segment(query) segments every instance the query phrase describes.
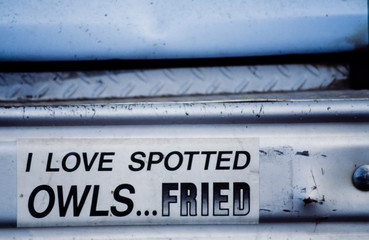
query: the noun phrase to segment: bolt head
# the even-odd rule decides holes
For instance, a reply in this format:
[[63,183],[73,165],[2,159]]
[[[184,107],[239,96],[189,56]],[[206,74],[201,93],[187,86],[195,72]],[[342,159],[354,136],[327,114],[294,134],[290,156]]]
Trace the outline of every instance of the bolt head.
[[359,167],[354,171],[352,178],[353,183],[356,188],[362,191],[369,191],[369,165],[363,165]]

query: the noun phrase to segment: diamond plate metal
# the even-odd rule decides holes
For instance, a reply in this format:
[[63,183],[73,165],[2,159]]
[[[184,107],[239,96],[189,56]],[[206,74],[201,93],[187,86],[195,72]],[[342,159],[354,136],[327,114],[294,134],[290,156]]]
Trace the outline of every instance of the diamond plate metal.
[[37,101],[60,100],[96,99],[117,98],[148,97],[223,94],[291,91],[334,89],[341,89],[348,85],[348,67],[344,65],[323,65],[301,64],[285,65],[236,66],[214,67],[182,68],[138,70],[93,71],[53,72],[0,73],[0,101]]

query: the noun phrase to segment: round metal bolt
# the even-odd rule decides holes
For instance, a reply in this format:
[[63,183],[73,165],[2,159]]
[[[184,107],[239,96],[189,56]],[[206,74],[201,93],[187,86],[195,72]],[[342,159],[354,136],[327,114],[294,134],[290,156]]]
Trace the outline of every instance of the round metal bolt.
[[358,167],[353,174],[352,179],[354,186],[358,189],[364,191],[369,191],[369,165],[363,165],[359,167]]

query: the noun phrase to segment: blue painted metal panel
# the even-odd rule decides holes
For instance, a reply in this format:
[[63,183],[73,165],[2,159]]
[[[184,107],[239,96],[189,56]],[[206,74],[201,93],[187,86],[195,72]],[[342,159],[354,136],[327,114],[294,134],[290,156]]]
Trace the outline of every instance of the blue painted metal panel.
[[368,5],[366,0],[335,1],[331,0],[291,1],[287,0],[231,1],[224,0],[178,1],[163,0],[159,1],[115,1],[111,0],[103,1],[92,0],[38,1],[16,0],[12,1],[0,1],[0,61],[32,60],[43,61],[54,60],[93,60],[116,59],[153,59],[226,57],[318,53],[348,51],[368,46]]

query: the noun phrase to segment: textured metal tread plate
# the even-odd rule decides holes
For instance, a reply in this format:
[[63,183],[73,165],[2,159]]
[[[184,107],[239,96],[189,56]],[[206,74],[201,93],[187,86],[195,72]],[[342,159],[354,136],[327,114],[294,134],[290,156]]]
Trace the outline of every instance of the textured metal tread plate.
[[95,99],[116,98],[151,97],[223,94],[287,91],[297,91],[331,89],[342,89],[348,85],[348,67],[344,65],[332,65],[292,64],[288,65],[235,66],[215,67],[182,68],[139,70],[96,71],[56,72],[0,73],[0,101],[37,101],[60,100]]

